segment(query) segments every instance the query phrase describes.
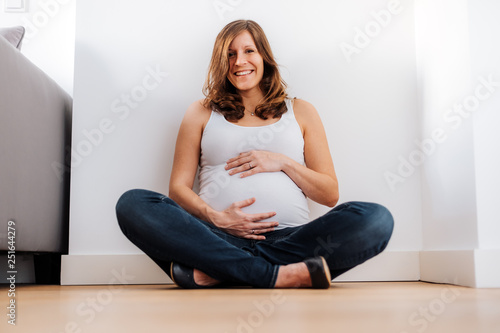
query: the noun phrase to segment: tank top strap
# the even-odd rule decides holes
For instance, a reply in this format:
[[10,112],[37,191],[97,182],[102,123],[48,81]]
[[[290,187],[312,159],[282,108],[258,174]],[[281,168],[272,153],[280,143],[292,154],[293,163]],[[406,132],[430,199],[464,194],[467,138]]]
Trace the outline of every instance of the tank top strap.
[[294,112],[293,108],[294,100],[293,98],[286,98],[285,101],[286,106],[288,111],[291,111],[289,112],[285,112],[291,114],[292,114],[293,116]]

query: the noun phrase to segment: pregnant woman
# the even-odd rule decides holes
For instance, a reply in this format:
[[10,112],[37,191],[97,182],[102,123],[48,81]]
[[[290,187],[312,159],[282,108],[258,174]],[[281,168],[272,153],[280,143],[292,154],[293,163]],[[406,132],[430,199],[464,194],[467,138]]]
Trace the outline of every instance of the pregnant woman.
[[[204,89],[206,99],[192,103],[186,112],[178,134],[168,196],[146,190],[137,189],[128,191],[119,199],[116,209],[119,225],[125,236],[158,264],[178,286],[186,288],[205,288],[217,286],[237,285],[264,288],[293,288],[298,287],[329,288],[332,279],[378,254],[385,249],[393,231],[393,218],[387,209],[375,203],[349,202],[339,205],[317,219],[310,221],[307,198],[333,208],[339,199],[338,184],[324,129],[317,111],[306,101],[289,98],[266,36],[258,23],[240,19],[225,26],[216,39]],[[199,193],[194,192],[193,186],[199,170]]]

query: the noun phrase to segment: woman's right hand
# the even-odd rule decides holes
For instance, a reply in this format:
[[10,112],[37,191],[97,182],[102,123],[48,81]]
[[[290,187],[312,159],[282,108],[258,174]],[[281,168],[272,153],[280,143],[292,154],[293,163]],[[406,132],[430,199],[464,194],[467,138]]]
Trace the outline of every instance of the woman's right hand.
[[266,238],[261,234],[274,231],[274,228],[280,224],[277,222],[259,222],[265,219],[270,218],[277,214],[273,212],[254,214],[249,214],[245,213],[240,209],[252,205],[256,200],[254,197],[249,199],[233,203],[226,209],[224,211],[216,212],[211,216],[211,220],[214,225],[220,229],[232,235],[243,238],[259,240],[263,240]]

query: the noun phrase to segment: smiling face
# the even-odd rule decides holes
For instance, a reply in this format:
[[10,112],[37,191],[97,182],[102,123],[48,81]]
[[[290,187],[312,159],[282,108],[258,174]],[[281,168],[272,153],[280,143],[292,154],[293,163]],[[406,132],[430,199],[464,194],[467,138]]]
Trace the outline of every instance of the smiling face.
[[251,34],[245,30],[236,37],[234,39],[231,43],[228,50],[229,66],[229,72],[227,76],[230,82],[232,83],[239,93],[251,93],[257,91],[261,93],[259,85],[264,73],[264,61],[257,48]]

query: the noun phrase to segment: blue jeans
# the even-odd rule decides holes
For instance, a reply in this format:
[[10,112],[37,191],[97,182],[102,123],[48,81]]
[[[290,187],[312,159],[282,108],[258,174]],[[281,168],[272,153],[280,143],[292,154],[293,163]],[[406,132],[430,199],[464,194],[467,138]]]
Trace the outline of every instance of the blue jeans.
[[266,240],[253,240],[236,237],[221,230],[209,223],[194,217],[165,195],[146,190],[135,189],[124,193],[117,203],[116,210],[119,225],[126,237],[146,254],[170,276],[170,262],[175,261],[199,270],[218,280],[231,285],[247,285],[262,288],[273,288],[276,282],[279,266],[300,262],[307,258],[323,255],[328,264],[333,278],[377,255],[385,249],[393,230],[393,219],[391,213],[384,207],[378,204],[361,202],[349,202],[341,204],[322,216],[302,226],[281,229],[265,234]]

